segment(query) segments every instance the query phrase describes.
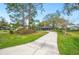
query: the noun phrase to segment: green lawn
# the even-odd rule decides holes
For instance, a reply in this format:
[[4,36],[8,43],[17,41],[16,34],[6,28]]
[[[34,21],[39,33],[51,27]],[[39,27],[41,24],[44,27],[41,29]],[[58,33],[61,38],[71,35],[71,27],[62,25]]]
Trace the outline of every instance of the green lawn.
[[60,54],[69,55],[79,55],[79,32],[78,31],[76,32],[69,32],[69,34],[67,35],[63,35],[62,33],[58,32],[58,46]]
[[4,48],[12,46],[14,46],[26,43],[31,42],[46,34],[48,33],[46,32],[43,31],[30,34],[26,35],[20,35],[14,34],[10,34],[7,32],[2,33],[2,31],[0,31],[0,48]]

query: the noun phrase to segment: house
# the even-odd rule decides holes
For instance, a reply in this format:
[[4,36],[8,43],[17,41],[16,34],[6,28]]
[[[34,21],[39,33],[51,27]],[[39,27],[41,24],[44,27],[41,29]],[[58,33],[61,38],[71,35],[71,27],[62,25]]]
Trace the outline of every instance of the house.
[[0,30],[10,30],[10,27],[6,26],[0,26]]
[[53,28],[49,26],[44,26],[39,28],[42,30],[51,30]]

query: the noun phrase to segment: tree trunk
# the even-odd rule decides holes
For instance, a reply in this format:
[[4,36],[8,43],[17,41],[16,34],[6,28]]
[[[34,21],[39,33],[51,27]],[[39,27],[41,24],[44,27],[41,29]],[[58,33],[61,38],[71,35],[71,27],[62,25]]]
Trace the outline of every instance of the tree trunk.
[[24,10],[24,6],[22,9],[22,26],[25,27],[25,19]]
[[28,23],[28,28],[31,29],[30,25],[31,17],[32,19],[31,14],[31,6],[32,8],[31,3],[29,3],[29,8],[28,12],[29,16],[28,14],[28,19],[29,23],[28,21],[29,25]]

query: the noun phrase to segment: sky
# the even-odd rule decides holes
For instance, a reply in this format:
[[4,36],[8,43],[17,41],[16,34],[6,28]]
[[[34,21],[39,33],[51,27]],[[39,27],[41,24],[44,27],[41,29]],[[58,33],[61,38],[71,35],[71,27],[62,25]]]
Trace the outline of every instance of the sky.
[[[43,7],[45,11],[41,13],[38,9],[38,13],[36,17],[34,18],[37,20],[41,20],[39,21],[45,20],[43,19],[45,15],[52,13],[55,13],[57,9],[58,10],[61,11],[63,9],[64,5],[65,4],[59,3],[60,4],[56,3],[45,3],[44,2]],[[74,11],[73,13],[72,11],[72,16],[62,15],[62,17],[63,17],[71,22],[76,23],[74,24],[79,24],[79,11]],[[6,9],[6,5],[2,4],[0,4],[0,16],[4,17],[8,22],[10,22],[10,18],[9,17]]]

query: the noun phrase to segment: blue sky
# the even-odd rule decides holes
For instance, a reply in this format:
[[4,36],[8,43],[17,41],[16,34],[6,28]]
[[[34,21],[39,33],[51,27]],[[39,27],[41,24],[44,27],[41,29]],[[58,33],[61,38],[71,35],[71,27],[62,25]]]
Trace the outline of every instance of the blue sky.
[[[39,12],[35,19],[42,21],[45,15],[49,14],[50,13],[55,13],[57,11],[55,10],[60,10],[60,12],[63,8],[64,4],[58,3],[60,4],[52,3],[47,4],[49,3],[44,4],[44,7],[43,7],[45,10],[46,11],[41,14],[38,10],[38,12]],[[72,16],[63,15],[61,16],[67,19],[71,22],[75,23],[79,23],[79,11],[74,11],[73,13],[72,11]],[[3,4],[0,4],[0,16],[4,17],[7,21],[11,21],[9,19],[9,17],[5,8],[7,7]]]

